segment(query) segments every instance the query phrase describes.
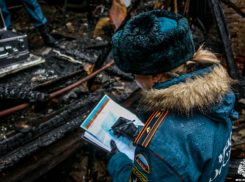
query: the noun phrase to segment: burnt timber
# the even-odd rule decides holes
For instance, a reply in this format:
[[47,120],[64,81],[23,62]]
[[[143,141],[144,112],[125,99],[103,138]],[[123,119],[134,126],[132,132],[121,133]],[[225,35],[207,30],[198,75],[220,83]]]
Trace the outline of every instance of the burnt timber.
[[[227,66],[229,75],[234,79],[240,80],[240,77],[237,64],[236,65],[235,59],[232,48],[232,44],[231,42],[229,29],[227,25],[226,19],[224,15],[224,13],[221,7],[220,2],[219,0],[209,0],[209,5],[212,11],[213,16],[217,25],[219,34],[222,42],[222,46],[224,54],[226,61]],[[237,90],[239,94],[237,94],[238,99],[240,99],[242,95],[242,90],[241,86],[237,84],[235,87]]]
[[[39,151],[34,155],[32,155],[25,160],[28,160],[24,163],[22,163],[11,168],[11,172],[7,173],[6,174],[5,176],[1,176],[0,179],[2,182],[17,181],[33,181],[41,175],[45,174],[48,170],[54,167],[68,157],[74,153],[77,149],[81,147],[85,144],[81,138],[82,131],[80,130],[73,130],[75,131],[71,132],[65,136],[60,140],[55,142],[52,146],[48,148],[44,148],[43,150]],[[30,144],[29,148],[27,147],[30,151],[31,146]],[[38,156],[38,158],[36,157],[34,156]]]
[[[96,24],[100,18],[109,16],[108,10],[113,2],[106,0],[105,4],[94,4],[97,2],[90,0],[89,5],[90,13],[76,13],[65,10],[65,6],[50,6],[43,2],[39,2],[48,20],[50,30],[54,37],[66,39],[56,50],[85,64],[77,64],[71,63],[68,58],[61,57],[41,44],[42,40],[30,22],[25,22],[27,18],[23,8],[18,11],[24,16],[17,16],[14,24],[17,30],[28,34],[30,47],[33,53],[46,59],[46,62],[31,68],[0,78],[0,100],[6,105],[0,106],[0,112],[21,105],[26,106],[20,110],[0,118],[0,170],[4,175],[0,176],[0,181],[32,181],[63,160],[84,144],[79,136],[83,131],[76,130],[99,100],[106,93],[117,102],[128,108],[135,110],[135,105],[140,96],[136,93],[139,89],[132,79],[132,75],[121,72],[116,65],[112,65],[99,74],[95,72],[113,60],[111,49],[110,39],[114,32],[112,28],[104,27],[102,34],[96,37],[92,35]],[[217,0],[200,1],[186,0],[179,1],[161,0],[154,1],[150,0],[136,0],[128,9],[127,17],[121,27],[132,16],[155,9],[165,9],[183,14],[189,21],[196,49],[204,42],[208,48],[224,48],[215,52],[225,55],[228,72],[234,78],[239,79],[239,73],[236,65],[232,47],[231,37],[222,8]],[[220,38],[213,47],[208,47],[213,44],[213,39],[207,34],[209,21],[207,17],[210,9],[214,15],[210,18],[216,23]],[[86,84],[78,84],[75,88],[67,89],[71,85],[86,78],[91,72],[95,73],[94,78]],[[94,174],[93,167],[95,151],[91,148],[89,160],[90,176]],[[234,9],[244,17],[243,11],[228,0],[220,0]],[[35,154],[45,156],[39,160],[29,160],[28,156]],[[243,160],[230,164],[235,166],[230,177],[240,177],[233,172]],[[245,139],[233,142],[234,147],[241,147]],[[95,11],[98,5],[102,6],[103,11]],[[235,57],[244,62],[244,58]],[[71,135],[75,140],[68,139]],[[33,165],[26,165],[29,161]],[[58,92],[63,89],[67,92]],[[47,155],[49,151],[53,156]],[[21,167],[26,169],[18,171]]]
[[[101,89],[97,89],[90,94],[85,86],[81,86],[81,83],[87,81],[115,63],[109,59],[106,65],[86,77],[86,72],[84,68],[94,63],[94,56],[98,56],[102,51],[95,46],[101,44],[101,40],[89,39],[89,35],[85,35],[79,41],[65,42],[65,48],[57,48],[64,54],[69,54],[85,63],[82,65],[71,63],[67,60],[56,55],[51,51],[45,55],[46,61],[45,63],[32,68],[7,76],[0,81],[2,85],[2,97],[11,104],[3,108],[8,109],[16,107],[16,103],[20,103],[17,109],[13,109],[14,113],[1,118],[0,162],[0,171],[5,170],[15,164],[21,159],[31,154],[36,152],[42,148],[51,144],[76,128],[78,128],[89,112],[103,95],[106,92],[113,97],[113,95],[117,95],[116,100],[121,101],[127,98],[133,93],[139,89],[135,84],[131,84],[132,80],[129,76],[119,72],[117,68],[112,69],[111,73],[119,73],[110,75],[103,73],[97,77],[94,82]],[[24,80],[19,82],[20,89],[13,88],[14,80],[18,81],[22,77],[26,78],[29,82]],[[120,81],[120,75],[128,76],[129,81]],[[84,40],[88,40],[86,46],[91,48],[88,51],[84,46]],[[74,46],[78,47],[76,52],[71,52]],[[25,94],[20,95],[21,88]],[[31,101],[35,103],[22,103],[27,101]],[[116,87],[121,87],[125,92]]]

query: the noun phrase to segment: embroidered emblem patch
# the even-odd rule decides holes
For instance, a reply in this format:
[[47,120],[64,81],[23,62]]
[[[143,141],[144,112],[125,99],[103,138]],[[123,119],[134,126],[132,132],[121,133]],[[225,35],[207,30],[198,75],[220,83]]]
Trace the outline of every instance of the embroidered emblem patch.
[[136,168],[133,164],[131,175],[129,181],[130,182],[148,182],[148,179]]
[[142,154],[137,154],[139,155],[136,155],[135,159],[136,161],[139,165],[145,172],[150,173],[150,170],[149,165],[146,159],[145,158]]

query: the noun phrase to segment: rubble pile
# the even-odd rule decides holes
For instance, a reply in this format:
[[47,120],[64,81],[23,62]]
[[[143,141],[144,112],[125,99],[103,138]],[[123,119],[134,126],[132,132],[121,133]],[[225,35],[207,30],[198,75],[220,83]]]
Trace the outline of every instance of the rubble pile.
[[[12,22],[15,29],[19,32],[27,34],[29,46],[32,53],[45,58],[45,62],[32,67],[4,77],[0,79],[0,101],[5,104],[0,106],[1,111],[15,107],[21,104],[32,102],[28,107],[0,118],[0,172],[9,168],[27,156],[53,143],[68,133],[79,127],[84,120],[103,95],[106,94],[120,104],[125,103],[135,112],[136,99],[128,105],[128,100],[138,92],[139,88],[132,78],[133,75],[120,71],[115,64],[99,74],[94,78],[92,86],[88,86],[88,80],[76,87],[54,97],[49,97],[52,93],[68,87],[72,84],[80,80],[85,78],[93,72],[98,63],[99,57],[107,50],[109,54],[101,66],[105,66],[113,60],[112,53],[108,48],[112,36],[123,20],[112,17],[110,9],[114,3],[114,8],[118,8],[125,18],[131,7],[127,7],[120,1],[107,1],[103,4],[92,7],[92,11],[87,11],[83,13],[67,9],[65,12],[62,5],[50,5],[41,0],[40,4],[44,15],[48,21],[48,26],[51,33],[56,39],[63,39],[63,41],[57,48],[50,48],[45,46],[40,35],[31,22],[24,8],[20,8],[12,17]],[[178,7],[178,12],[186,17],[189,21],[194,41],[196,48],[206,41],[206,46],[211,49],[216,47],[222,43],[217,41],[213,47],[211,35],[206,33],[209,28],[206,23],[206,15],[202,11],[199,15],[197,11],[203,8],[200,3],[195,10],[193,3],[189,7],[184,3],[174,6],[167,0],[141,0],[137,7],[130,11],[131,17],[155,9],[165,9],[173,11],[177,11],[174,7]],[[96,169],[93,169],[97,174],[91,174],[88,178],[89,154],[88,149],[81,149],[76,155],[65,160],[61,165],[52,170],[61,173],[65,170],[66,175],[64,181],[89,181],[92,175],[96,176],[96,181],[105,181],[110,182],[111,180],[106,170],[106,162],[102,156],[106,154],[101,151],[97,153],[102,160],[95,160]],[[234,127],[232,142],[232,152],[244,157],[244,136],[243,129],[244,125],[241,124]],[[45,179],[52,180],[53,171],[50,171],[35,182]],[[81,8],[91,10],[91,6],[82,3]],[[240,103],[239,110],[241,114],[245,114],[243,110],[243,103]],[[242,123],[245,119],[241,116],[240,120],[236,121]],[[231,172],[229,177],[233,178],[235,176]],[[72,169],[67,169],[66,165],[70,166]],[[219,53],[224,53],[219,49],[217,49]],[[70,4],[66,7],[75,7]],[[62,179],[62,175],[56,178]],[[73,160],[72,164],[68,159]]]
[[[1,118],[0,127],[1,132],[0,139],[0,171],[6,170],[27,156],[53,143],[68,133],[79,127],[88,114],[105,93],[117,102],[123,102],[133,94],[139,90],[138,86],[132,80],[132,75],[123,73],[115,66],[97,75],[90,90],[87,87],[86,82],[77,87],[54,98],[49,99],[49,94],[66,87],[85,77],[91,73],[92,64],[94,64],[112,36],[113,29],[110,27],[108,30],[104,29],[103,34],[93,37],[93,31],[96,21],[102,16],[108,16],[108,12],[98,13],[97,11],[93,16],[91,22],[87,17],[87,13],[74,13],[68,10],[64,19],[60,6],[51,6],[41,3],[42,10],[48,21],[48,26],[54,37],[65,39],[57,48],[53,49],[44,46],[40,36],[33,26],[30,21],[25,21],[29,18],[23,7],[13,17],[13,25],[18,32],[26,33],[28,36],[29,46],[32,53],[45,58],[45,62],[35,66],[4,77],[0,79],[1,95],[0,99],[7,104],[1,106],[1,110],[5,110],[30,101],[35,102],[32,107],[28,107]],[[108,63],[112,60],[111,54],[105,62],[104,65]]]
[[42,100],[47,100],[49,99],[49,95],[47,94],[41,93],[37,91],[29,91],[18,88],[12,88],[8,87],[0,86],[0,98],[15,99],[19,99],[28,100],[30,102],[36,102]]

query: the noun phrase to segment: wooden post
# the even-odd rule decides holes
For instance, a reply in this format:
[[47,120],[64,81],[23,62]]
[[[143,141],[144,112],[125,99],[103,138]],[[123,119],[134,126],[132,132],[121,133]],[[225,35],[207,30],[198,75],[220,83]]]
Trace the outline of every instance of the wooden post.
[[73,154],[75,151],[84,145],[84,141],[82,140],[81,136],[83,132],[81,129],[79,129],[69,134],[68,134],[60,140],[41,151],[34,154],[27,158],[23,161],[21,163],[17,164],[12,168],[3,172],[5,174],[0,176],[0,181],[3,182],[14,182],[16,181],[29,182],[33,181],[44,174],[51,169]]
[[[208,0],[210,8],[212,11],[213,16],[216,22],[217,28],[218,26],[218,31],[222,44],[222,46],[229,74],[231,78],[235,79],[240,80],[240,77],[238,67],[235,61],[235,58],[233,53],[232,44],[230,37],[230,33],[228,28],[225,16],[219,0]],[[237,84],[233,86],[235,87],[237,93],[237,97],[238,101],[241,97],[242,95],[242,89],[241,85]]]
[[174,13],[177,13],[177,0],[174,0]]
[[184,17],[185,15],[189,10],[189,8],[190,0],[186,0],[185,7],[183,15]]

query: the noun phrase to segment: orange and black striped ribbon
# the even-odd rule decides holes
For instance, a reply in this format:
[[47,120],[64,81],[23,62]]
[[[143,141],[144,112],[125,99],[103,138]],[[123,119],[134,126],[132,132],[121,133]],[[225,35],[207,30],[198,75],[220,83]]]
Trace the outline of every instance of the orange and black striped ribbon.
[[145,124],[136,138],[134,142],[136,144],[138,144],[139,140],[143,134],[146,130],[149,124],[158,112],[159,111],[154,111],[148,119]]
[[168,110],[164,110],[166,111],[154,111],[145,124],[141,131],[137,137],[134,142],[144,147],[147,147],[155,133],[162,122],[168,113]]

